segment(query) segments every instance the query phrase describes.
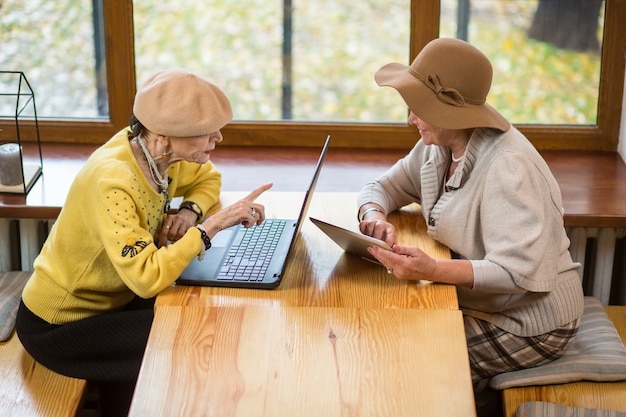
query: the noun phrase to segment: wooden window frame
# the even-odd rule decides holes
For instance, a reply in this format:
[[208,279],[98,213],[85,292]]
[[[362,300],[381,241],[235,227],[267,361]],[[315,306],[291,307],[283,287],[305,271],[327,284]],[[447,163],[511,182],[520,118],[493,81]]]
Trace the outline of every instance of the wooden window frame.
[[[606,5],[597,126],[557,125],[516,125],[538,149],[617,151],[624,83],[626,32],[620,27],[626,19],[626,0],[606,0]],[[127,125],[136,88],[134,61],[134,46],[132,1],[104,1],[104,24],[106,48],[107,75],[110,117],[108,121],[92,120],[46,120],[38,122],[42,142],[102,144],[115,133]],[[325,123],[303,122],[246,122],[234,121],[223,129],[225,140],[221,146],[318,146],[329,132],[333,135],[334,146],[364,148],[398,148],[409,149],[416,141],[416,131],[404,124]],[[411,0],[411,40],[408,53],[412,59],[428,41],[437,37],[439,32],[440,0]],[[2,121],[0,127],[10,130],[11,125]]]

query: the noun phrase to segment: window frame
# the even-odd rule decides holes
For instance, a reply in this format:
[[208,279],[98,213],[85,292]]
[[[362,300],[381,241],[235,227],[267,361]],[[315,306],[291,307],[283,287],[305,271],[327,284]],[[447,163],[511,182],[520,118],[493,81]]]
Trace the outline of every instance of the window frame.
[[[624,83],[626,36],[626,31],[620,30],[620,23],[626,21],[626,2],[619,0],[605,0],[605,20],[598,108],[598,121],[596,126],[570,125],[532,125],[516,124],[517,128],[525,134],[538,149],[617,151]],[[132,0],[104,2],[104,22],[109,109],[109,120],[39,120],[39,129],[42,142],[101,144],[110,138],[114,133],[127,126],[136,89],[134,58],[133,14]],[[334,147],[410,149],[416,141],[416,131],[405,124],[323,123],[288,121],[282,122],[257,122],[233,121],[222,130],[226,139],[221,146],[318,146],[329,132],[333,135]],[[411,61],[426,43],[439,35],[440,0],[411,0],[411,40],[408,46],[407,62]],[[0,127],[9,131],[14,127],[7,121],[0,121]]]

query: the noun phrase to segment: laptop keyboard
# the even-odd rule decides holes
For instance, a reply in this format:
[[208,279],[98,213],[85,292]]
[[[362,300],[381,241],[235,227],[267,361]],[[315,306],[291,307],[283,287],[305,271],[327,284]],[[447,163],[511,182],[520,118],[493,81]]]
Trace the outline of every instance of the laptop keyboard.
[[218,280],[231,281],[262,281],[269,265],[273,254],[286,224],[285,220],[266,220],[260,225],[248,228],[241,228],[236,238],[232,243],[231,247],[223,265],[218,275]]

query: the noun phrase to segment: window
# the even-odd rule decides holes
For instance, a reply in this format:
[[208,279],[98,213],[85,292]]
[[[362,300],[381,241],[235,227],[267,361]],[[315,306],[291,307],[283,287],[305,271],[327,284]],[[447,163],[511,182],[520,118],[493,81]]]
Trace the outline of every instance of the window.
[[[104,70],[104,61],[95,59],[104,57],[104,46],[101,42],[103,34],[101,24],[95,25],[93,5],[93,0],[80,0],[73,2],[51,2],[27,0],[12,0],[0,3],[0,43],[2,47],[0,58],[0,69],[14,71],[23,71],[35,91],[38,117],[50,119],[70,118],[91,119],[108,117],[108,101],[106,97],[106,78],[103,84],[99,84],[98,74],[100,70]],[[98,97],[103,91],[105,96]]]
[[603,0],[446,0],[442,0],[440,36],[456,37],[469,41],[483,51],[490,59],[494,68],[492,88],[488,99],[490,103],[515,124],[577,125],[596,125],[599,91],[600,71],[604,16]]
[[[133,98],[135,85],[132,64],[132,42],[128,42],[128,36],[132,31],[132,25],[129,17],[131,10],[128,2],[105,2],[101,0],[87,0],[48,2],[40,0],[5,0],[0,2],[0,69],[23,71],[34,90],[42,142],[80,142],[103,143],[114,133],[128,123],[130,104]],[[0,119],[0,139],[13,134],[13,125]]]
[[[88,15],[76,14],[77,2],[44,2],[40,0],[5,0],[0,8],[1,42],[0,65],[6,68],[10,43],[5,42],[7,21],[15,23],[15,6],[46,9],[50,3],[67,3],[60,17],[51,17],[63,39],[41,48],[26,44],[19,46],[20,54],[47,55],[54,48],[61,49],[64,56],[77,55],[84,68],[67,74],[58,85],[80,85],[81,113],[66,113],[40,123],[42,141],[56,141],[101,143],[127,124],[137,83],[141,83],[149,73],[185,59],[193,59],[190,69],[216,68],[212,47],[214,42],[229,53],[247,43],[258,50],[239,56],[229,54],[230,61],[218,62],[216,73],[229,73],[222,85],[233,99],[236,120],[223,130],[231,145],[273,145],[316,146],[331,132],[337,146],[410,148],[415,141],[415,132],[406,125],[406,109],[399,97],[376,86],[372,79],[377,68],[390,61],[409,62],[428,41],[438,36],[457,36],[457,29],[467,28],[469,39],[482,49],[489,49],[489,39],[481,39],[472,32],[479,22],[480,14],[490,7],[529,9],[541,0],[406,0],[349,2],[350,12],[331,13],[337,2],[326,0],[299,2],[295,0],[246,0],[247,9],[241,10],[237,3],[214,1],[229,12],[222,16],[205,0],[202,10],[189,9],[186,13],[201,15],[202,20],[182,27],[179,16],[185,8],[164,1],[148,8],[146,0],[127,2],[87,1]],[[572,119],[545,117],[536,111],[520,119],[504,110],[521,106],[494,105],[513,120],[538,148],[616,150],[624,76],[623,50],[626,34],[620,27],[626,19],[626,3],[620,0],[604,0],[598,14],[598,38],[602,46],[593,65],[601,65],[594,75],[581,75],[579,70],[571,73],[599,90],[596,103],[585,104],[598,109],[595,117],[581,118],[574,108]],[[189,32],[209,33],[216,24],[222,25],[210,44],[187,45]],[[291,3],[291,48],[283,49],[284,7]],[[163,51],[153,49],[163,34],[175,34],[176,43]],[[33,85],[38,103],[44,100],[31,74],[42,69],[34,64],[27,64],[35,69],[22,68]],[[464,26],[459,12],[468,3],[470,12]],[[62,26],[77,29],[84,44],[73,43],[74,33]],[[288,74],[282,74],[285,62],[291,62],[290,83]],[[351,38],[343,32],[350,27],[358,36]],[[68,59],[58,66],[65,70],[70,66]],[[74,25],[65,25],[62,19],[74,19]],[[494,80],[494,94],[498,92],[500,81]],[[312,92],[323,91],[321,98],[314,98]],[[501,61],[496,57],[494,66],[501,70]],[[103,62],[102,71],[95,71],[98,62]],[[95,59],[103,49],[105,59]],[[378,4],[384,4],[384,12],[376,8]],[[380,39],[392,39],[380,46]],[[333,79],[342,81],[341,90]],[[290,51],[293,59],[284,61]],[[44,28],[37,29],[48,36]]]
[[180,66],[207,77],[224,89],[232,101],[235,120],[262,121],[341,122],[405,122],[406,110],[396,105],[397,99],[385,103],[390,96],[382,94],[373,77],[375,71],[387,62],[407,62],[409,50],[407,41],[410,37],[410,0],[356,1],[241,0],[236,2],[212,1],[174,3],[151,0],[135,0],[134,4],[135,40],[135,61],[138,86],[157,70]]

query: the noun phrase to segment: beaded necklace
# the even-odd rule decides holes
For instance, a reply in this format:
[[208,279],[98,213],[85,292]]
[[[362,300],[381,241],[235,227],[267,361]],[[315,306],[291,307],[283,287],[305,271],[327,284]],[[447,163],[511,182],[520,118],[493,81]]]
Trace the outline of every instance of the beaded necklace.
[[457,158],[454,157],[454,154],[451,153],[451,157],[453,162],[457,163],[460,162],[465,155],[465,151],[462,155]]
[[139,135],[132,140],[135,140],[143,154],[146,161],[148,165],[151,176],[154,181],[157,185],[160,191],[164,196],[165,200],[164,207],[164,212],[168,212],[170,206],[168,192],[169,178],[167,172],[164,178],[160,173],[157,167],[154,159],[147,149],[144,139]]

